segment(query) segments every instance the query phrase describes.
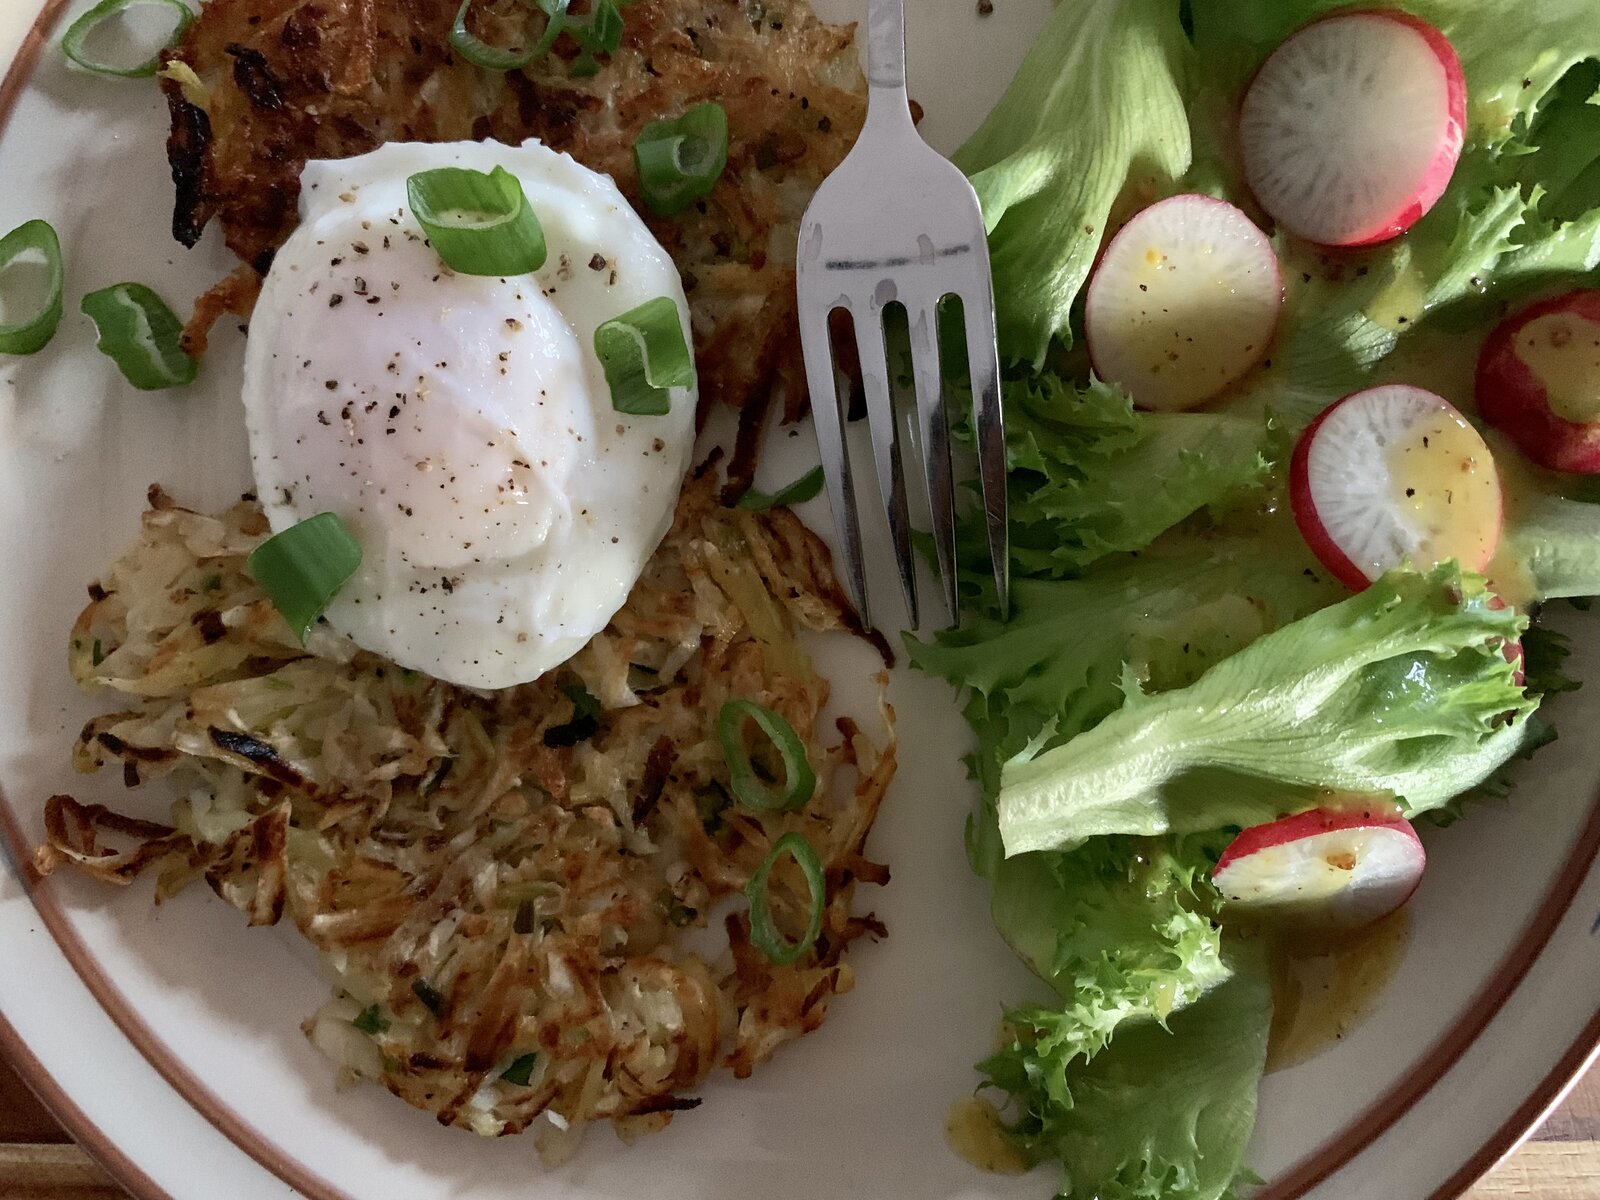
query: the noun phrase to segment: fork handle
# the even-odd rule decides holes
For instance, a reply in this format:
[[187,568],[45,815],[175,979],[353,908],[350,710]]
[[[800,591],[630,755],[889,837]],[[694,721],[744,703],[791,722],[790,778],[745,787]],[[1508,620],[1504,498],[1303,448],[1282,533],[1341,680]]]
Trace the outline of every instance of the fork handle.
[[906,70],[904,0],[870,0],[868,19],[868,78],[870,87],[868,120],[889,118],[909,121],[909,104],[906,89]]

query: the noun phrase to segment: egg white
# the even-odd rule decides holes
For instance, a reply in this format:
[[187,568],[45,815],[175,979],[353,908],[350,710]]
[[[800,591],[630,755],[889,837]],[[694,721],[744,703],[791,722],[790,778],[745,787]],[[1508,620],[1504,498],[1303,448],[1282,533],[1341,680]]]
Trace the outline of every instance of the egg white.
[[[275,532],[324,510],[338,514],[362,546],[362,566],[326,611],[328,623],[366,649],[453,683],[492,690],[530,680],[570,658],[618,611],[669,525],[694,438],[695,389],[674,389],[667,416],[631,416],[615,412],[592,342],[597,325],[657,296],[674,299],[688,338],[687,307],[677,269],[611,180],[532,140],[522,145],[392,143],[352,160],[308,163],[302,176],[301,223],[275,257],[253,314],[246,356],[243,393],[257,491]],[[534,275],[503,278],[455,274],[432,251],[406,204],[407,177],[444,165],[516,175],[545,231],[548,260]]]

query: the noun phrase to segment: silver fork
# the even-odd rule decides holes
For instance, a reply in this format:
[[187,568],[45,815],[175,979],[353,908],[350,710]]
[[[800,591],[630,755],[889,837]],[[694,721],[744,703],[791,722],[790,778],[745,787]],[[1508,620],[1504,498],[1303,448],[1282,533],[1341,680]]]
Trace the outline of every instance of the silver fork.
[[1002,613],[1008,608],[1009,572],[1004,438],[989,261],[984,222],[974,190],[959,170],[924,143],[914,127],[906,90],[903,0],[870,0],[868,27],[869,104],[863,131],[847,156],[818,189],[803,217],[796,258],[799,318],[812,407],[827,486],[852,599],[870,627],[861,532],[828,324],[830,314],[841,307],[851,315],[862,374],[876,475],[912,626],[920,624],[902,441],[893,403],[884,334],[884,309],[894,303],[904,304],[908,321],[918,426],[938,567],[950,616],[958,620],[954,495],[947,405],[939,357],[938,305],[948,295],[961,300],[989,552]]

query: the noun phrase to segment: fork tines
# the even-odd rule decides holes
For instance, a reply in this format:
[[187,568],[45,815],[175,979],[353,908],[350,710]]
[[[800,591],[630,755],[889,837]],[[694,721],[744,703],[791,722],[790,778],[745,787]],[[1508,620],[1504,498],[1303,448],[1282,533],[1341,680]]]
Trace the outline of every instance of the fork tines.
[[[925,189],[910,215],[891,202],[871,200],[830,185],[851,183],[848,160],[823,186],[803,221],[798,270],[800,324],[814,418],[848,586],[864,620],[871,624],[860,524],[829,325],[830,314],[842,308],[851,319],[862,378],[876,475],[912,626],[921,625],[904,461],[914,451],[905,445],[893,400],[889,354],[884,319],[890,305],[905,306],[920,447],[939,571],[950,615],[958,620],[955,508],[947,383],[939,352],[940,303],[948,298],[959,301],[972,395],[972,410],[991,564],[1002,613],[1009,597],[1004,435],[987,249],[976,198],[964,177],[917,140],[917,145],[946,172],[937,172],[938,189]],[[874,255],[851,250],[869,245],[881,247]],[[929,195],[939,197],[936,207],[925,203]]]
[[864,622],[871,623],[859,519],[829,329],[830,314],[843,308],[853,321],[877,476],[911,625],[920,625],[903,446],[891,386],[884,316],[890,304],[905,306],[917,419],[938,567],[950,616],[959,621],[954,501],[948,408],[938,335],[940,303],[951,297],[961,302],[988,548],[1001,613],[1008,608],[1009,554],[1007,532],[1006,460],[986,228],[974,189],[957,168],[926,145],[915,129],[906,92],[903,0],[870,0],[868,19],[869,104],[865,126],[849,154],[819,188],[802,220],[797,255],[799,319],[813,414],[848,587]]

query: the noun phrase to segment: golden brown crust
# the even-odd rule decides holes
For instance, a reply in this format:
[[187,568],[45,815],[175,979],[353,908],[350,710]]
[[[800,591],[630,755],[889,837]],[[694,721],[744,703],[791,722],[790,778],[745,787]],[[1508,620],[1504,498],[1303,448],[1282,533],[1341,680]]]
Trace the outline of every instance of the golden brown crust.
[[[864,842],[895,769],[891,710],[883,709],[889,744],[881,747],[846,720],[827,730],[818,718],[829,691],[797,640],[798,629],[844,630],[848,618],[820,545],[786,510],[755,514],[721,507],[709,465],[686,483],[672,529],[614,621],[567,665],[525,686],[488,694],[443,684],[355,649],[319,625],[303,649],[244,567],[267,529],[258,504],[245,500],[218,519],[187,511],[153,487],[138,544],[95,585],[72,633],[69,662],[80,686],[118,690],[132,706],[89,721],[77,741],[78,769],[119,768],[130,787],[167,775],[185,785],[170,825],[133,819],[62,795],[50,798],[36,867],[46,874],[65,865],[117,885],[154,871],[158,900],[202,879],[257,926],[288,918],[321,953],[336,983],[336,998],[307,1027],[352,1077],[371,1078],[443,1122],[490,1134],[517,1133],[549,1109],[570,1125],[609,1117],[627,1137],[656,1128],[697,1102],[682,1095],[721,1062],[743,1077],[783,1043],[817,1027],[854,978],[841,955],[857,937],[884,933],[876,919],[852,912],[856,884],[887,882],[888,869],[864,858]],[[758,812],[735,801],[716,727],[727,698],[746,697],[783,714],[804,742],[823,785],[794,812]],[[774,965],[753,948],[745,915],[712,916],[740,895],[779,838],[796,831],[812,844],[825,871],[822,934],[794,964]],[[767,894],[784,937],[805,927],[807,887],[792,860],[779,858]],[[680,948],[680,929],[725,927],[729,949],[709,959]],[[500,1079],[510,1062],[538,1055],[526,1085]]]
[[[447,38],[458,0],[210,0],[173,55],[163,81],[172,115],[169,155],[176,185],[175,235],[191,245],[214,216],[238,257],[261,273],[295,224],[299,171],[308,159],[348,157],[393,140],[497,140],[514,144],[533,136],[612,177],[639,207],[632,146],[642,126],[708,99],[722,103],[730,119],[729,167],[709,198],[672,219],[641,212],[683,273],[691,305],[704,404],[748,405],[777,398],[789,420],[804,413],[805,398],[793,299],[793,255],[799,218],[816,185],[840,160],[860,128],[865,100],[850,27],[822,25],[803,0],[640,0],[626,7],[622,48],[590,79],[569,76],[570,37],[540,64],[502,75],[475,67],[451,53]],[[513,44],[530,8],[519,0],[488,0],[475,8],[483,37]],[[227,304],[196,312],[190,345],[201,345],[208,322]],[[747,454],[735,462],[735,483],[748,480]]]

